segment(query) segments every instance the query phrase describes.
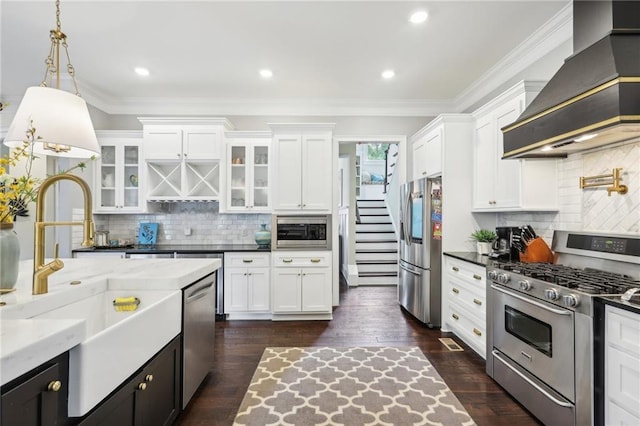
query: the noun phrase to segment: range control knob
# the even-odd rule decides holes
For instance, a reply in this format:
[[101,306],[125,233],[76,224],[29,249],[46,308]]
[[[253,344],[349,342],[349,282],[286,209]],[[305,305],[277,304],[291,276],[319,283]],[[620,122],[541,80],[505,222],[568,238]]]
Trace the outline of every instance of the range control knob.
[[528,280],[524,279],[519,281],[519,285],[520,289],[524,291],[527,291],[531,290],[532,286],[530,282]]
[[577,307],[579,304],[579,297],[573,294],[570,294],[568,295],[563,296],[563,301],[566,306],[571,307]]
[[544,289],[544,295],[546,299],[554,301],[559,299],[560,295],[557,289],[554,288]]
[[499,273],[497,276],[497,281],[503,284],[505,284],[509,282],[510,280],[510,275],[506,273]]
[[488,273],[488,277],[492,280],[497,280],[498,272],[495,270],[490,270]]

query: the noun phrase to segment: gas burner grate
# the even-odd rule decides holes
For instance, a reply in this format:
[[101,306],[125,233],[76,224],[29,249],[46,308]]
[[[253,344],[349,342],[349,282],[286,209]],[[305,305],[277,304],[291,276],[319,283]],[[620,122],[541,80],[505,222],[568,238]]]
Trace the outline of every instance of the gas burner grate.
[[631,288],[640,286],[640,282],[628,276],[590,268],[582,269],[573,268],[568,266],[543,263],[501,262],[495,262],[494,266],[499,269],[523,275],[530,278],[556,284],[560,286],[580,291],[586,294],[621,294]]

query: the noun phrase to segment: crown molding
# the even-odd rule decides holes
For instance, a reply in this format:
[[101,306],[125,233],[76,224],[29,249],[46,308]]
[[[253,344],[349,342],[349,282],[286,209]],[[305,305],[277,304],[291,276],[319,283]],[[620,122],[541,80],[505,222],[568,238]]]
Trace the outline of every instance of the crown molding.
[[[89,86],[78,80],[81,94],[88,103],[108,114],[136,115],[157,115],[194,116],[198,115],[221,116],[372,116],[399,117],[432,117],[444,113],[458,113],[467,111],[475,104],[498,89],[505,83],[558,47],[572,38],[572,8],[569,2],[557,14],[453,99],[443,100],[417,99],[413,100],[399,99],[334,99],[288,98],[272,99],[262,98],[248,99],[226,98],[168,98],[164,97],[146,98],[116,98],[107,93]],[[16,108],[21,98],[10,98],[11,107]]]
[[572,39],[573,23],[572,4],[568,3],[553,17],[523,42],[497,63],[483,75],[457,96],[454,102],[456,106],[456,112],[464,112],[495,90],[500,88],[504,83],[524,70],[567,41]]

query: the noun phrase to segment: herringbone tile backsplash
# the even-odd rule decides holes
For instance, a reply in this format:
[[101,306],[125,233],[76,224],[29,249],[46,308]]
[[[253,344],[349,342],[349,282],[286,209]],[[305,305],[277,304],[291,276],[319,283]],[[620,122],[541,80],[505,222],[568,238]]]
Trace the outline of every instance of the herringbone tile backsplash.
[[[515,226],[530,223],[546,241],[551,244],[553,229],[601,231],[617,233],[640,233],[640,139],[631,143],[582,154],[577,153],[559,161],[559,184],[560,213],[503,213],[498,215],[497,222],[499,226]],[[622,167],[622,184],[628,186],[628,193],[623,195],[616,193],[608,195],[605,187],[579,189],[580,176],[592,176],[612,173],[612,168]]]

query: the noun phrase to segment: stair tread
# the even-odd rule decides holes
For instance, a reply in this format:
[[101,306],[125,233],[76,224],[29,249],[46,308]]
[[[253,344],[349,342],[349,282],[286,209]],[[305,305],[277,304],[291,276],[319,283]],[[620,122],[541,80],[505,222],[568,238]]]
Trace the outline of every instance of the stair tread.
[[397,240],[393,239],[389,240],[390,239],[379,239],[381,240],[375,239],[377,240],[355,240],[356,244],[359,243],[397,243]]
[[358,276],[361,277],[378,277],[376,276],[385,277],[397,277],[398,274],[394,272],[359,272]]
[[365,259],[363,260],[356,260],[356,264],[361,264],[365,265],[370,264],[397,264],[397,260],[387,259],[376,260],[372,259]]
[[397,249],[356,249],[356,253],[397,253]]
[[363,234],[373,234],[377,233],[384,234],[395,233],[395,231],[391,230],[387,231],[373,230],[356,230],[356,234],[360,233]]

